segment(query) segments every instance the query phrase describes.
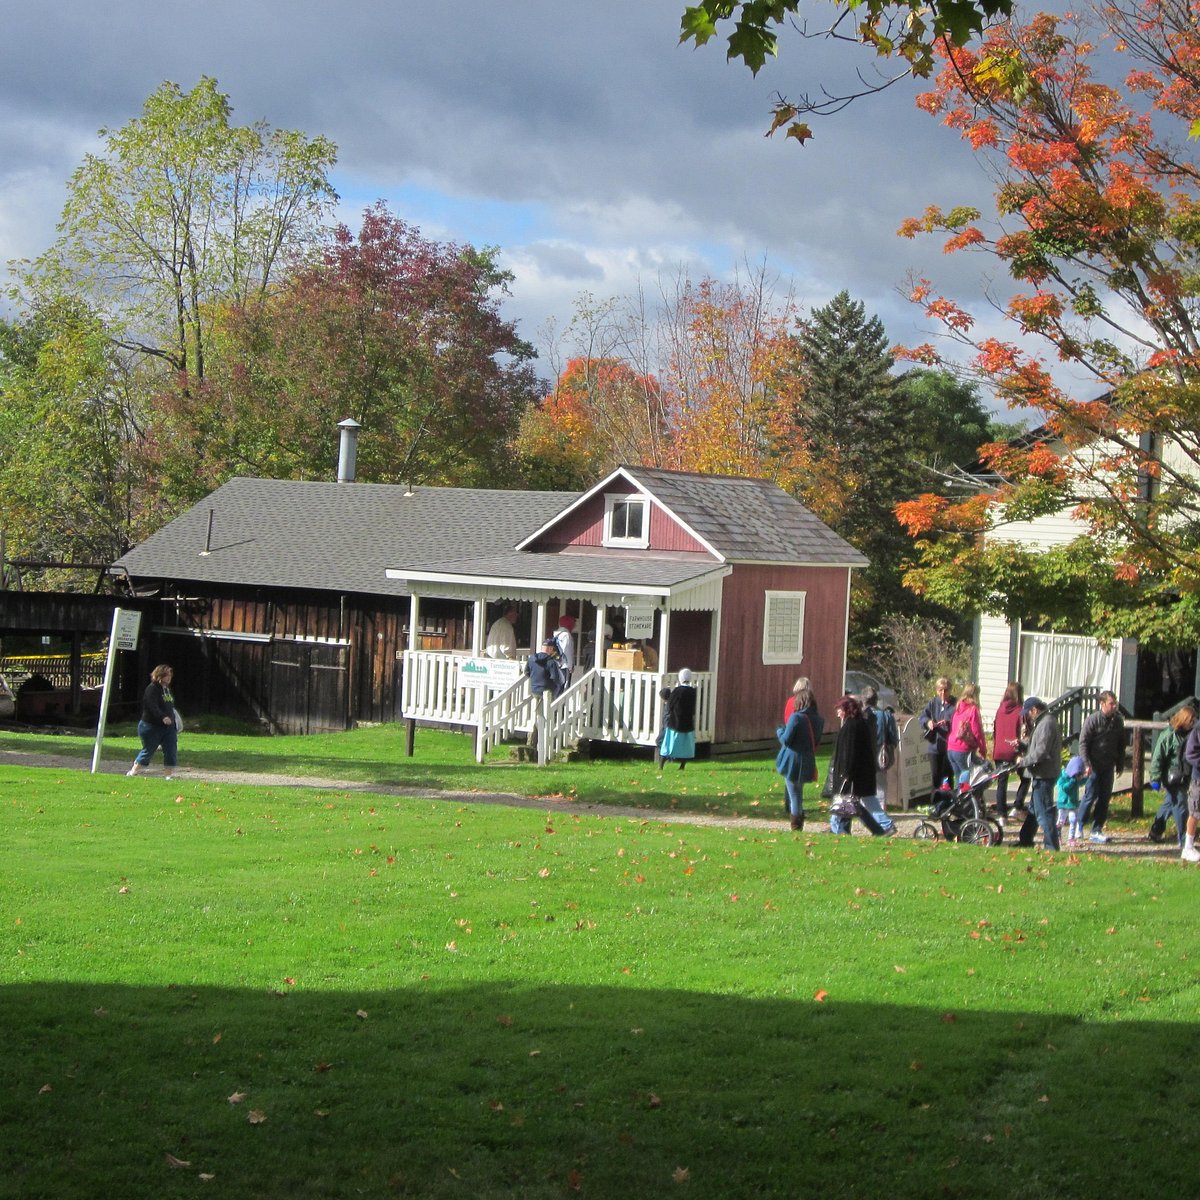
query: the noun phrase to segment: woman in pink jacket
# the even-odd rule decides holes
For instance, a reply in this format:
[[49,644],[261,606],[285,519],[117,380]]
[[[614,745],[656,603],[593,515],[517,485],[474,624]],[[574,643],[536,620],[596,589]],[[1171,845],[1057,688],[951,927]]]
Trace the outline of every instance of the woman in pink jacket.
[[987,759],[987,748],[982,719],[978,703],[978,686],[974,683],[968,683],[963,688],[950,723],[950,731],[947,742],[947,754],[950,761],[955,783],[964,771],[969,773],[973,757]]

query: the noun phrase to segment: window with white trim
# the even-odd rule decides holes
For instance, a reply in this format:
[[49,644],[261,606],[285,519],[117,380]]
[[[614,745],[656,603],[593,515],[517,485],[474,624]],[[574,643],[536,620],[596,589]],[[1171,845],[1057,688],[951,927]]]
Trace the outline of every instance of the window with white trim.
[[764,665],[781,664],[799,664],[803,658],[803,637],[806,593],[797,591],[779,591],[767,590],[765,594],[764,627],[762,660]]
[[604,546],[628,548],[647,548],[649,543],[649,507],[647,497],[638,495],[606,495],[605,500],[605,519],[603,541]]

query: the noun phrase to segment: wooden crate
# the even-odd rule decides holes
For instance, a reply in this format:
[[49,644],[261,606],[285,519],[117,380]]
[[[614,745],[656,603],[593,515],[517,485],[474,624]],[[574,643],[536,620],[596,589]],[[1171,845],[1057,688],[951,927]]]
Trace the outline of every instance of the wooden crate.
[[605,664],[608,669],[631,670],[644,670],[644,656],[641,650],[611,649],[607,651]]

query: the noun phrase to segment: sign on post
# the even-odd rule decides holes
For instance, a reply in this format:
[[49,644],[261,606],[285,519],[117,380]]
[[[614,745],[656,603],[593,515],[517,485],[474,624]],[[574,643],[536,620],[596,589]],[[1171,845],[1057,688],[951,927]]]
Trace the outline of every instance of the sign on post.
[[516,683],[524,673],[525,664],[520,661],[482,657],[465,659],[459,666],[459,680],[463,687],[486,687],[497,690],[504,690]]
[[114,610],[104,677],[96,736],[91,763],[91,773],[97,773],[100,760],[102,743],[105,731],[111,684],[118,650],[136,650],[140,631],[141,611],[116,608]]
[[626,607],[625,635],[627,639],[649,639],[653,637],[655,607],[648,605],[631,605]]

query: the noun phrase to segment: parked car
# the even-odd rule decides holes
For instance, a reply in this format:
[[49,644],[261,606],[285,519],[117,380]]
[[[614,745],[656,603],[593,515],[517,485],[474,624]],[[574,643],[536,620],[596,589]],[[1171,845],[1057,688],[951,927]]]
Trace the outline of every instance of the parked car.
[[867,672],[855,670],[850,670],[845,673],[844,682],[845,693],[858,696],[868,687],[874,687],[878,694],[878,703],[880,708],[889,708],[896,709],[898,705],[898,700],[896,691]]

